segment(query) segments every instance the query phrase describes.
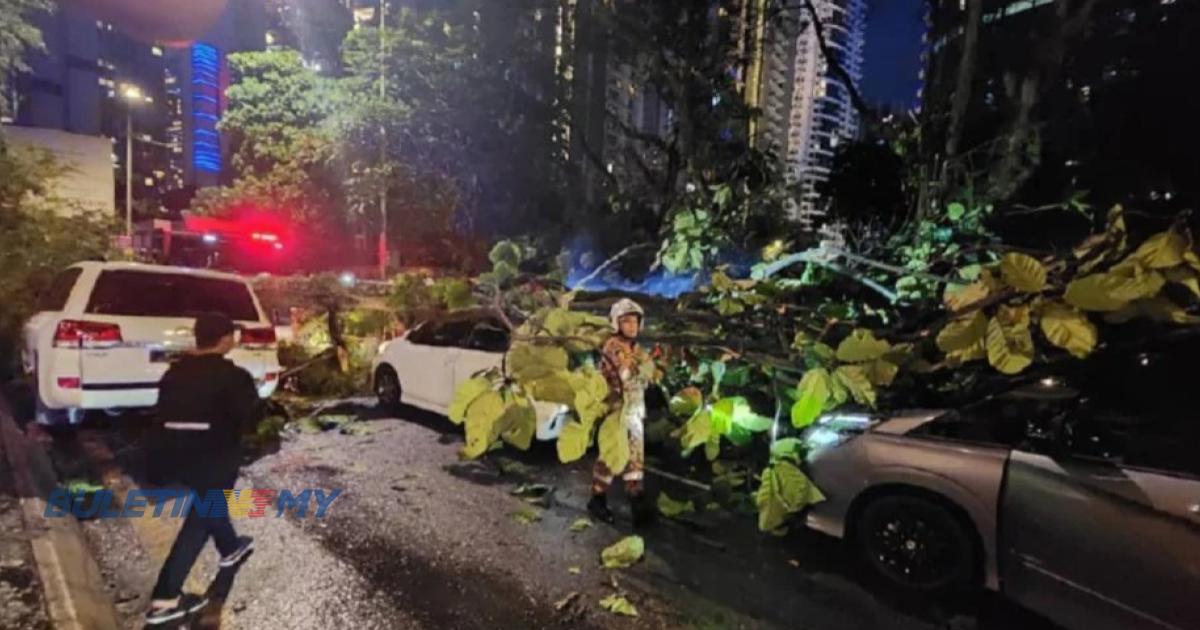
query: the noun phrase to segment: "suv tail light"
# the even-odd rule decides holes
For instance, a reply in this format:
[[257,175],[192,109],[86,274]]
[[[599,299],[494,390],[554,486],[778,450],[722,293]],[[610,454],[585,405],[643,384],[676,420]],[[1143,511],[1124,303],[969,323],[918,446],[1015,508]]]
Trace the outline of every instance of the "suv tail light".
[[110,323],[73,320],[62,320],[57,325],[54,337],[54,346],[64,348],[97,347],[103,347],[121,343],[123,339],[119,325]]
[[241,330],[240,335],[240,345],[247,348],[261,349],[265,349],[274,347],[277,341],[274,327],[267,327],[265,328],[246,328]]

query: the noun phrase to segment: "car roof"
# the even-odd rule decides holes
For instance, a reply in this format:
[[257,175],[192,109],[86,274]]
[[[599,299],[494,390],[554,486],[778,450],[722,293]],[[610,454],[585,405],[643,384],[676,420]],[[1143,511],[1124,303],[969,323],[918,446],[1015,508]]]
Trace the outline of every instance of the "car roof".
[[151,273],[158,273],[183,274],[198,277],[246,282],[246,279],[236,274],[195,268],[148,264],[135,262],[115,261],[111,262],[103,261],[87,261],[74,264],[70,267],[85,269],[132,271]]

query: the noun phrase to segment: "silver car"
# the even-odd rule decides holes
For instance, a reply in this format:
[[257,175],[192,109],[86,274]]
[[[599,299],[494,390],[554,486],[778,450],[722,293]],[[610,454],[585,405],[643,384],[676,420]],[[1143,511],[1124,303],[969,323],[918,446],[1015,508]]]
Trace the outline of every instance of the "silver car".
[[1200,392],[1193,363],[1199,349],[1193,339],[1138,353],[1110,353],[1032,377],[1008,391],[952,411],[911,412],[878,419],[852,414],[825,417],[806,431],[810,475],[829,498],[805,514],[808,527],[851,541],[862,561],[889,580],[912,589],[933,591],[982,584],[1070,629],[1200,629]]

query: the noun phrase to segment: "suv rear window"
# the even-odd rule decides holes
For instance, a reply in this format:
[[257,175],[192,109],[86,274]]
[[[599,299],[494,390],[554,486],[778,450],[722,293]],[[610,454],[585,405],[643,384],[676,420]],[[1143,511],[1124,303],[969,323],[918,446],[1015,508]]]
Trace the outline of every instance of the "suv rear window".
[[60,273],[46,290],[39,296],[38,305],[38,311],[61,311],[65,308],[71,292],[82,270],[78,268],[70,268]]
[[101,272],[90,296],[86,311],[95,314],[162,317],[194,317],[203,312],[218,312],[238,321],[259,321],[259,316],[249,289],[243,282],[178,274],[121,270]]

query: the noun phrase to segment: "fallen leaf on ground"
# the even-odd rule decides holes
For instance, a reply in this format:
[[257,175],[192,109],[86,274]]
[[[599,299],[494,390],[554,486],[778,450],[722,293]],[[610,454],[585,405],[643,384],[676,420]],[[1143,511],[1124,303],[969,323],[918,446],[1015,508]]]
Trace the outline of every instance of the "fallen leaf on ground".
[[636,609],[625,597],[613,594],[603,599],[599,602],[601,607],[610,612],[617,614],[633,617],[637,617],[638,613]]
[[570,532],[581,532],[593,526],[593,522],[586,518],[579,518],[573,522],[569,528]]
[[579,575],[582,571],[581,567],[577,566],[572,566],[567,569],[569,573],[575,575]]
[[524,507],[513,512],[512,517],[519,522],[525,525],[530,525],[541,520],[542,516],[539,510],[537,510],[531,507]]
[[521,484],[510,492],[513,496],[526,497],[540,497],[545,495],[552,491],[554,487],[544,484]]
[[633,565],[643,557],[645,549],[644,540],[639,536],[634,535],[623,539],[603,550],[601,556],[602,563],[605,568],[623,568]]
[[660,492],[657,499],[657,508],[665,517],[672,518],[684,514],[692,514],[695,510],[695,506],[691,500],[685,501],[680,501],[673,499],[665,492]]

